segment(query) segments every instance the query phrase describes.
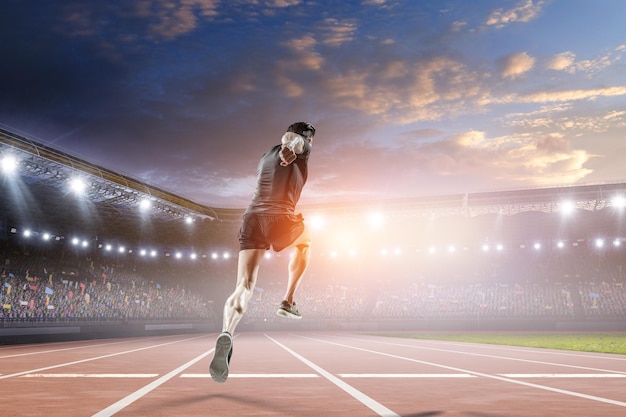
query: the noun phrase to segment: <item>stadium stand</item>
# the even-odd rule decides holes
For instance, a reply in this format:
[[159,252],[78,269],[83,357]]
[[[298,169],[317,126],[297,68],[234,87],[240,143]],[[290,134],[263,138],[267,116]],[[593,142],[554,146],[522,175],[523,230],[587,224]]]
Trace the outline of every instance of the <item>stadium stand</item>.
[[[626,184],[618,183],[410,198],[375,203],[389,218],[384,232],[368,232],[359,218],[373,206],[372,202],[337,203],[303,207],[305,213],[323,213],[336,222],[315,240],[313,259],[297,301],[306,318],[301,326],[339,328],[434,328],[489,326],[508,329],[521,321],[528,328],[599,327],[623,329],[626,317],[624,204]],[[235,258],[213,259],[215,253],[236,253],[236,234],[243,210],[208,207],[91,164],[3,129],[0,133],[0,157],[12,153],[22,156],[16,176],[3,175],[0,184],[0,283],[0,335],[33,334],[51,326],[89,325],[91,337],[99,323],[107,328],[141,323],[129,331],[144,333],[148,327],[178,331],[211,331],[220,327],[222,301],[234,286]],[[264,264],[251,305],[241,329],[286,328],[273,314],[284,287],[284,257],[278,256]],[[332,235],[336,225],[351,226],[361,247],[361,257],[334,257]],[[87,195],[80,203],[63,192],[73,171],[91,179]],[[136,204],[143,195],[151,198],[156,208],[147,218],[137,213]],[[193,248],[199,259],[191,263],[176,259],[177,247]],[[385,242],[411,249],[405,253],[381,255],[379,245]],[[159,254],[150,261],[139,255],[139,248],[148,244]],[[106,241],[126,244],[123,253],[107,252]],[[181,226],[183,219],[194,218],[193,230]],[[75,246],[70,238],[80,235],[85,247]],[[564,218],[565,200],[574,211]],[[22,233],[29,226],[34,236],[28,240]],[[56,231],[45,240],[45,230]]]

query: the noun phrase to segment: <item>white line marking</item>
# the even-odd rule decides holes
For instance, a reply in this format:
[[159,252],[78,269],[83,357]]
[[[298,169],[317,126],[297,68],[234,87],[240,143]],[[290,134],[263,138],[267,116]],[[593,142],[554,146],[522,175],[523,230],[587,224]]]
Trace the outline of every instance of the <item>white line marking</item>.
[[126,351],[119,352],[86,359],[74,361],[56,365],[14,373],[0,376],[0,380],[24,375],[32,373],[37,373],[51,369],[54,369],[66,366],[78,364],[92,361],[102,359],[145,350],[168,345],[195,339],[201,338],[206,336],[197,336],[199,337],[188,338],[160,344],[139,348]]
[[269,336],[266,333],[265,336],[305,364],[314,370],[341,389],[382,417],[400,417],[399,415],[353,387],[343,381],[305,358]]
[[[229,374],[228,379],[234,378],[316,378],[320,375],[314,374]],[[182,378],[211,378],[210,374],[183,374],[179,376]]]
[[[39,351],[22,353],[0,356],[0,359],[34,355],[53,353],[72,350],[93,348],[94,347],[111,346],[111,345],[132,343],[138,341],[138,339],[130,339],[132,340],[127,340],[108,343],[103,342],[103,343],[88,345],[79,346],[64,348],[54,349]],[[160,337],[143,338],[140,340],[151,340],[162,339],[171,336],[158,336]]]
[[514,378],[626,378],[626,374],[593,374],[589,373],[575,374],[564,374],[549,373],[545,374],[498,374],[505,377]]
[[150,392],[188,368],[212,353],[215,349],[213,348],[170,372],[156,380],[129,395],[115,403],[95,414],[91,417],[108,417],[113,415],[122,410],[126,407]]
[[[377,340],[369,340],[368,343],[372,343],[395,346],[407,347],[415,349],[427,350],[441,352],[460,354],[465,355],[491,358],[514,361],[520,362],[554,366],[567,368],[571,368],[606,373],[614,373],[626,375],[626,372],[607,369],[586,367],[573,365],[542,361],[503,356],[492,355],[488,354],[478,353],[456,350],[436,348],[400,343],[385,342]],[[356,340],[353,338],[347,338],[350,340]],[[361,341],[363,339],[356,339]],[[530,350],[526,350],[528,353]]]
[[543,390],[591,400],[614,405],[622,407],[626,407],[626,402],[618,401],[577,392],[560,389],[503,377],[497,375],[487,374],[429,362],[376,351],[338,343],[308,337],[299,335],[299,337],[324,343],[343,347],[384,356],[408,361],[432,366],[457,372],[468,373],[477,376],[481,376],[486,378],[493,379]]
[[35,373],[33,374],[28,374],[21,376],[24,378],[153,378],[158,376],[158,374],[89,374],[75,373],[71,374],[51,373]]
[[465,374],[374,374],[367,373],[363,374],[339,374],[340,377],[345,378],[475,378],[475,375]]
[[[449,344],[455,346],[465,346],[470,345],[486,349],[529,353],[538,348],[528,347],[519,347],[473,342],[460,342],[446,341],[434,339],[418,339],[420,340],[430,342],[434,344]],[[626,361],[625,355],[607,353],[603,355],[599,355],[598,352],[588,352],[574,353],[577,351],[570,351],[560,350],[560,351],[544,349],[542,347],[542,355],[550,355],[580,357],[590,359],[598,359],[616,361]]]

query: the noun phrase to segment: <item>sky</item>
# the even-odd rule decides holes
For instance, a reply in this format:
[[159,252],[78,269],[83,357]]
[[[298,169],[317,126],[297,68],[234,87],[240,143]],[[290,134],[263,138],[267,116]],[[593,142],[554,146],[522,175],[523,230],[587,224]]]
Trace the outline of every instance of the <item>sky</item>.
[[0,127],[85,160],[211,207],[244,208],[253,194],[258,158],[278,142],[290,123],[309,120],[318,128],[309,165],[309,179],[300,204],[364,201],[624,181],[626,162],[626,2],[619,0],[451,0],[447,1],[379,0],[306,1],[302,0],[112,0],[93,2],[75,0],[3,0],[0,16]]

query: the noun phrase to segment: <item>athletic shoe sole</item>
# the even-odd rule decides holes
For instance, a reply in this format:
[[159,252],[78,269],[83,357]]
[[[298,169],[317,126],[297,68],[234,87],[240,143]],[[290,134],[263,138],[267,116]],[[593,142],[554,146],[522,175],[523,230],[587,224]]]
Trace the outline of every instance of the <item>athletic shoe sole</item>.
[[285,318],[296,319],[298,320],[302,318],[302,316],[300,315],[296,315],[281,308],[279,308],[276,313],[277,315]]
[[214,357],[210,365],[210,374],[213,380],[219,383],[223,383],[227,380],[229,372],[229,362],[233,344],[231,335],[227,333],[222,333],[217,339]]

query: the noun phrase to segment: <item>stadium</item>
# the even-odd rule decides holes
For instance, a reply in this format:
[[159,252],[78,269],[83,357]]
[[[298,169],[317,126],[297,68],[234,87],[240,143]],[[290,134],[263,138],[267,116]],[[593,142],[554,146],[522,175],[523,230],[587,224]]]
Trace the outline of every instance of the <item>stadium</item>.
[[[581,334],[588,334],[595,345],[609,335],[625,331],[626,301],[623,266],[626,237],[623,227],[625,184],[617,183],[426,197],[397,200],[310,206],[300,208],[313,231],[312,262],[296,298],[305,318],[287,322],[274,313],[284,287],[286,255],[267,253],[250,306],[234,336],[236,361],[230,364],[228,384],[215,384],[207,372],[216,334],[221,331],[221,306],[232,288],[236,270],[237,231],[244,210],[209,207],[92,164],[4,129],[0,132],[2,175],[0,250],[3,258],[0,327],[2,369],[0,379],[6,379],[6,415],[88,415],[283,416],[356,415],[362,416],[488,415],[611,416],[623,408],[623,357],[613,354],[495,345],[491,335],[487,344],[457,342],[456,334],[519,335],[528,342],[528,331],[553,341],[557,335],[574,335],[562,349],[572,349]],[[452,341],[438,340],[434,333],[453,335]]]
[[[286,255],[267,253],[250,309],[241,325],[241,331],[290,330],[549,330],[553,331],[626,330],[626,292],[624,286],[626,183],[614,183],[430,196],[394,200],[302,206],[301,210],[314,232],[312,262],[297,300],[306,318],[296,325],[279,320],[273,312],[284,288]],[[4,129],[0,131],[2,165],[1,238],[3,256],[0,331],[4,343],[39,340],[213,332],[220,329],[222,302],[232,289],[236,268],[237,234],[243,210],[209,207],[96,165]]]

